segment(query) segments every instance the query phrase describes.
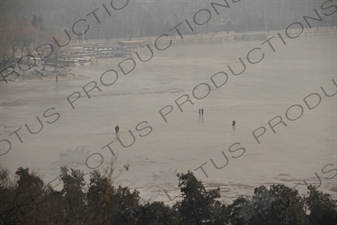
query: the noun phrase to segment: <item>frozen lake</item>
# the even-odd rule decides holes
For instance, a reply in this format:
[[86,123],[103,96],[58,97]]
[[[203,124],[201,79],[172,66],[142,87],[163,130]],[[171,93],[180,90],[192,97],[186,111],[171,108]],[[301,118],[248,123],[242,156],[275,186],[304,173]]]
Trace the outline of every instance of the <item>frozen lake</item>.
[[[318,175],[322,182],[319,189],[337,198],[336,175],[337,160],[336,156],[337,142],[337,95],[328,98],[321,88],[331,95],[337,91],[333,79],[337,82],[337,51],[336,36],[324,36],[306,37],[302,36],[292,40],[286,39],[286,46],[277,38],[271,40],[275,53],[267,43],[261,45],[262,41],[222,43],[216,44],[173,45],[163,52],[153,49],[154,57],[147,62],[141,62],[135,56],[136,68],[125,76],[118,67],[123,58],[103,59],[97,64],[72,68],[72,72],[89,77],[83,80],[61,81],[42,81],[1,84],[1,139],[8,139],[13,146],[7,154],[8,144],[1,141],[1,165],[14,173],[19,166],[37,169],[47,183],[56,178],[56,168],[64,163],[72,164],[77,169],[89,172],[89,168],[85,165],[85,156],[96,153],[87,161],[90,167],[98,166],[103,156],[104,165],[109,164],[112,154],[106,145],[110,143],[111,150],[117,156],[116,169],[122,168],[125,163],[131,166],[117,179],[115,183],[139,189],[144,199],[170,201],[163,190],[172,198],[179,193],[179,189],[173,186],[177,182],[169,175],[173,170],[186,173],[189,169],[208,187],[220,187],[224,201],[228,202],[240,195],[251,195],[256,186],[282,183],[290,187],[295,187],[305,194],[305,183],[319,185]],[[99,78],[105,71],[115,69],[119,75],[117,81],[109,86],[103,86]],[[227,83],[217,89],[210,78],[221,70],[229,75]],[[246,64],[246,70],[239,76],[233,76],[227,65],[235,71],[243,70],[239,58]],[[225,80],[225,73],[220,73],[212,78],[219,87]],[[264,59],[255,65],[247,62],[247,53],[255,48],[262,48],[253,51],[250,56],[251,61],[258,61],[264,52]],[[117,78],[111,71],[102,78],[104,83],[112,82]],[[114,128],[118,123],[121,129],[119,137],[126,148],[116,139]],[[129,60],[121,64],[126,72],[132,67],[133,63]],[[34,133],[41,129],[37,115],[43,124],[43,129],[35,135],[28,132],[25,123]],[[149,53],[145,51],[139,54],[145,59],[149,57]],[[204,108],[204,118],[199,118],[198,111]],[[67,99],[69,95],[74,106],[74,110]],[[83,90],[84,85],[90,96],[90,100]],[[234,130],[231,124],[233,119],[237,122]],[[21,127],[17,133],[24,143],[13,133]],[[87,155],[75,150],[83,148]],[[58,181],[54,180],[50,185],[56,186]],[[252,136],[254,131],[260,143]],[[94,87],[94,80],[101,91]],[[136,139],[134,143],[129,129]],[[166,123],[160,113],[160,109],[165,117]],[[182,113],[175,102],[181,105]],[[314,109],[309,110],[307,104]]]

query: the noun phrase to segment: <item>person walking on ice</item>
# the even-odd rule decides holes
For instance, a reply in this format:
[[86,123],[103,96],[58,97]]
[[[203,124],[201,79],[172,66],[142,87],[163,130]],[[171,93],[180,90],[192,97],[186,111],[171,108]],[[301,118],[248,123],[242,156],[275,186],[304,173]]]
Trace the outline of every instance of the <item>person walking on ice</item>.
[[235,124],[236,126],[236,121],[234,119],[232,122],[232,128],[234,132],[236,129]]
[[116,134],[120,133],[119,132],[119,128],[120,129],[118,125],[115,127]]
[[198,110],[199,116],[199,122],[203,122],[203,118],[202,111],[203,113],[202,109],[199,108],[199,112]]

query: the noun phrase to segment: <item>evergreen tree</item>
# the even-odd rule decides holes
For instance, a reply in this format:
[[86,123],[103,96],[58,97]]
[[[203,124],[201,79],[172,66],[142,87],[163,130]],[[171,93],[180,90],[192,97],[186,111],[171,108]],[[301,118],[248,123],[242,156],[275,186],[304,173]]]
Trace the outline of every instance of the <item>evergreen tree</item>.
[[313,185],[308,187],[309,192],[309,196],[305,198],[305,201],[310,211],[309,219],[310,225],[331,225],[336,224],[337,220],[337,201],[332,199],[330,195],[328,194],[324,194],[316,189]]
[[69,168],[65,167],[61,167],[61,173],[60,177],[63,183],[63,187],[62,192],[63,196],[63,205],[64,219],[65,217],[64,223],[76,224],[83,220],[83,211],[85,207],[85,195],[82,189],[85,184],[84,177],[84,173],[78,170],[70,169],[71,173],[69,175]]
[[34,13],[33,17],[32,22],[31,22],[34,27],[37,28],[38,28],[38,20],[36,15]]
[[222,204],[216,199],[221,197],[220,193],[220,189],[214,189],[207,191],[203,185],[201,181],[198,181],[191,171],[186,174],[178,174],[179,182],[179,186],[181,190],[183,198],[182,202],[177,202],[174,207],[179,213],[182,224],[193,224],[197,225],[202,224],[212,224],[219,223],[219,215],[222,220],[227,219],[221,216],[224,212],[224,208]]
[[43,20],[41,16],[42,15],[40,15],[37,22],[38,24],[38,28],[42,31],[44,31],[44,25]]

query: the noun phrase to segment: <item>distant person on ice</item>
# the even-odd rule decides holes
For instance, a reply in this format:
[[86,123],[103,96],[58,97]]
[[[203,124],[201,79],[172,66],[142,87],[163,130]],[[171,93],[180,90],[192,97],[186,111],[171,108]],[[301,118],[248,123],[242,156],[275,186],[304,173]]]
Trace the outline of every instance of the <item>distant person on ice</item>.
[[201,110],[200,107],[198,112],[199,114],[199,122],[203,122],[200,120],[202,120],[201,115]]
[[204,110],[202,107],[200,110],[200,107],[198,112],[199,114],[199,122],[203,122],[203,118]]
[[120,129],[118,125],[115,127],[116,134],[120,133],[119,132],[119,128]]
[[232,122],[232,126],[235,127],[236,121],[234,119]]

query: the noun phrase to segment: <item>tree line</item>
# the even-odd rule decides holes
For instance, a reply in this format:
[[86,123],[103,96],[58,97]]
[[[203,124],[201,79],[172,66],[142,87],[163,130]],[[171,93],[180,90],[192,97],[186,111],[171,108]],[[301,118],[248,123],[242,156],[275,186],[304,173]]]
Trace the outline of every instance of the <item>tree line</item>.
[[218,201],[221,196],[219,188],[207,190],[199,179],[191,172],[177,174],[181,195],[181,199],[171,206],[156,201],[140,204],[140,193],[136,190],[131,190],[127,187],[115,187],[111,178],[112,170],[105,170],[104,174],[97,170],[91,171],[89,182],[85,183],[83,171],[62,167],[59,178],[63,185],[61,190],[57,191],[43,181],[36,172],[30,172],[28,168],[19,167],[16,173],[16,180],[10,180],[8,170],[0,168],[0,224],[82,224],[155,225],[205,225],[285,225],[333,225],[337,220],[337,202],[328,194],[324,194],[312,186],[308,186],[308,195],[304,197],[300,196],[297,190],[288,187],[282,184],[276,184],[269,187],[262,186],[255,188],[252,197],[237,197],[232,204],[226,205]]
[[[56,26],[60,28],[70,28],[74,22],[82,18],[86,18],[91,25],[101,29],[104,36],[113,38],[116,37],[125,37],[154,36],[161,35],[166,25],[174,26],[186,19],[191,20],[199,10],[207,9],[211,9],[211,3],[222,5],[228,4],[229,8],[219,7],[219,15],[214,14],[208,24],[202,27],[195,26],[196,32],[209,32],[222,31],[226,29],[230,29],[234,31],[250,31],[263,30],[267,27],[270,29],[284,29],[288,24],[298,21],[303,15],[315,16],[314,9],[319,9],[324,1],[300,0],[295,1],[283,0],[276,1],[272,0],[255,1],[247,0],[131,0],[114,0],[114,5],[127,5],[121,10],[112,10],[108,13],[103,7],[111,9],[112,0],[103,0],[81,1],[73,0],[58,2],[47,0],[42,2],[31,0],[22,1],[18,0],[2,0],[1,8],[2,12],[1,19],[5,25],[12,17],[23,18],[30,21],[33,19],[34,14],[42,16],[51,26]],[[336,25],[336,15],[334,15],[323,22],[316,24],[320,26]],[[325,8],[330,7],[333,12],[333,0],[326,4]],[[104,33],[104,29],[112,29],[111,33]],[[86,16],[93,12],[95,12],[95,16]],[[230,21],[231,27],[226,26]]]

